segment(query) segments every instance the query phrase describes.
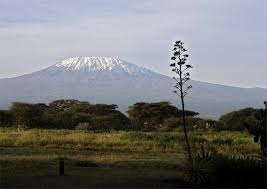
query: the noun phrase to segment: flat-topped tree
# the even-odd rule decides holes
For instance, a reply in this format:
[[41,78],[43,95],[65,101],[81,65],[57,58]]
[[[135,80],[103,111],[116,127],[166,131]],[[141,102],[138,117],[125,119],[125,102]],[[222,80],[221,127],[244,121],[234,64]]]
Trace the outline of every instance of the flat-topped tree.
[[191,85],[187,85],[187,83],[190,79],[190,74],[188,71],[193,67],[185,62],[188,60],[186,59],[190,56],[185,52],[187,51],[184,47],[184,43],[181,41],[176,41],[174,44],[173,53],[173,57],[172,55],[171,59],[173,62],[169,66],[173,69],[172,70],[176,75],[176,76],[172,78],[175,80],[175,89],[173,92],[179,96],[181,101],[182,108],[183,126],[184,133],[188,155],[188,159],[190,160],[192,159],[191,150],[187,134],[186,124],[185,115],[186,117],[185,107],[185,103],[184,99],[187,94],[188,94],[188,90],[192,88],[192,86]]
[[[133,128],[133,129],[138,130],[150,131],[157,130],[161,128],[163,123],[166,119],[174,117],[178,118],[182,117],[183,112],[176,107],[165,101],[160,101],[162,102],[149,102],[151,103],[143,102],[139,102],[129,107],[129,109],[127,112],[131,121]],[[198,115],[198,113],[196,112],[190,111],[186,111],[186,114],[192,116]]]

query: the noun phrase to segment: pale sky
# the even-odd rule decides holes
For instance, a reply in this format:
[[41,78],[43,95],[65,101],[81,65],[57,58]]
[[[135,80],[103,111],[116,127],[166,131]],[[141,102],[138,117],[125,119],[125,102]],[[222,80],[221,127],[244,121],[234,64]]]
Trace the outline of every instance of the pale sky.
[[190,56],[189,61],[194,67],[191,79],[197,80],[244,87],[267,87],[267,0],[261,0],[136,0],[132,1],[126,0],[0,0],[0,78],[13,77],[45,68],[63,59],[74,56],[108,56],[117,57],[160,73],[171,75],[169,66],[172,46],[175,40],[183,40]]

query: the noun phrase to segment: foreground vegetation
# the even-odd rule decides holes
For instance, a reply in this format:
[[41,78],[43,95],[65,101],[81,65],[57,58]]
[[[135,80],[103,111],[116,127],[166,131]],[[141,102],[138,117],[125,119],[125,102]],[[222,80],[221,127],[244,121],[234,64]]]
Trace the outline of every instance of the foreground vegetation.
[[[57,186],[84,187],[103,187],[124,188],[125,186],[135,188],[147,187],[154,188],[175,188],[178,186],[184,187],[188,186],[189,177],[186,164],[183,133],[178,130],[175,132],[159,132],[119,131],[95,133],[76,130],[50,130],[40,129],[20,130],[9,128],[2,128],[0,131],[0,141],[1,181],[3,186],[16,187],[35,187],[42,186],[53,187]],[[201,146],[204,147],[206,152],[219,154],[229,158],[242,156],[256,159],[260,153],[260,148],[259,144],[253,142],[253,137],[245,132],[215,132],[210,130],[205,132],[201,131],[188,132],[190,141],[199,147],[194,149],[195,153],[201,151]],[[58,157],[64,157],[66,165],[66,176],[62,177],[58,176]]]
[[[185,111],[186,117],[182,118],[183,112],[167,102],[159,102],[151,103],[139,102],[128,108],[128,116],[116,110],[117,105],[95,104],[73,100],[60,100],[51,102],[49,105],[41,104],[14,103],[9,110],[0,111],[0,187],[25,187],[39,188],[40,186],[65,188],[69,187],[96,188],[102,187],[109,188],[173,188],[190,186],[219,187],[265,187],[266,165],[266,123],[263,109],[257,109],[247,108],[225,114],[217,121],[194,117],[199,113],[191,111]],[[58,175],[59,160],[64,159],[66,173],[63,177]],[[185,138],[184,131],[185,127],[188,132],[187,143],[190,148],[190,159],[187,153],[189,148],[185,148]],[[182,126],[186,120],[186,127]]]
[[[2,128],[0,134],[0,146],[5,147],[34,147],[57,148],[72,148],[79,149],[104,150],[111,150],[109,151],[119,150],[131,152],[165,152],[176,153],[178,152],[183,153],[183,146],[184,140],[182,131],[172,132],[141,132],[135,131],[127,132],[123,131],[103,132],[99,133],[87,132],[76,130],[55,130],[35,129],[19,131],[16,129]],[[258,144],[253,142],[253,138],[247,132],[231,132],[227,131],[223,132],[215,132],[210,130],[205,132],[200,131],[189,132],[189,138],[192,143],[203,145],[209,149],[215,150],[219,153],[227,155],[227,154],[234,155],[254,155],[258,153],[260,149]]]

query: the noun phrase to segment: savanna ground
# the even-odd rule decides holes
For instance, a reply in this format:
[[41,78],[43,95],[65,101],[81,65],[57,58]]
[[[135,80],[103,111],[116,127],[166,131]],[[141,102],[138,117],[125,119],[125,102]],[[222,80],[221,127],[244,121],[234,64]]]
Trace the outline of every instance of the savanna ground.
[[[111,188],[180,188],[189,186],[187,183],[187,173],[185,167],[184,137],[182,131],[172,132],[130,132],[116,131],[105,133],[91,133],[82,131],[70,130],[52,130],[34,129],[23,131],[18,131],[14,129],[0,129],[0,182],[0,188]],[[259,144],[253,142],[253,137],[245,132],[225,132],[203,131],[194,131],[189,133],[190,142],[198,146],[202,146],[218,153],[228,156],[237,156],[244,155],[254,156],[258,154],[260,150]],[[58,158],[62,156],[65,160],[65,176],[58,176]]]

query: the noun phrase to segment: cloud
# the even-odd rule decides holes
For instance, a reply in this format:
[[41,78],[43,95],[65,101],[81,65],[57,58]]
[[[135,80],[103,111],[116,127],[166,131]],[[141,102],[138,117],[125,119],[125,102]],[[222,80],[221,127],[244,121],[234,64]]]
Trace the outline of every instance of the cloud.
[[[165,74],[170,74],[168,67],[171,47],[173,42],[178,39],[183,39],[191,54],[190,60],[195,66],[193,77],[196,79],[242,86],[267,86],[262,67],[266,68],[266,39],[265,35],[266,29],[264,7],[264,1],[238,0],[240,1],[214,1],[210,0],[196,1],[183,1],[171,0],[167,2],[158,0],[148,1],[113,1],[109,0],[81,1],[67,1],[59,0],[55,1],[17,0],[12,1],[2,0],[0,4],[0,49],[1,53],[0,58],[0,77],[12,76],[41,69],[55,63],[61,59],[71,56],[111,56],[120,57],[135,63]],[[247,79],[248,70],[254,75],[253,79]],[[227,79],[224,75],[230,71]]]

